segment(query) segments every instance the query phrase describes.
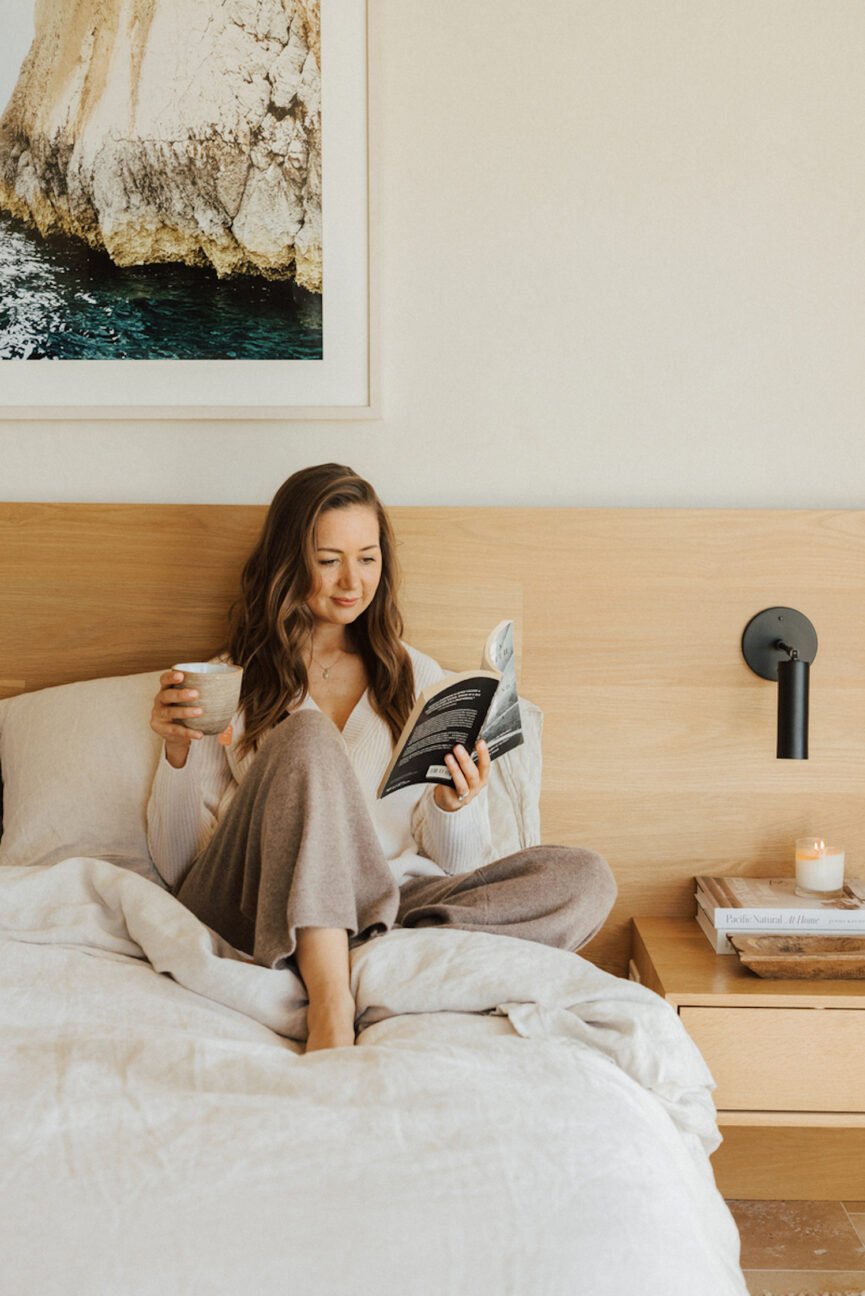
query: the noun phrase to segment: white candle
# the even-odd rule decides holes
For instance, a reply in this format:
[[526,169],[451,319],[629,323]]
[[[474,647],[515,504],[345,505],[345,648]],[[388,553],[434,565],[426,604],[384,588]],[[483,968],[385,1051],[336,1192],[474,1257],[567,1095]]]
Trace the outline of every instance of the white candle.
[[797,888],[814,893],[835,893],[843,888],[844,878],[845,852],[836,848],[827,846],[821,854],[797,851],[795,864]]

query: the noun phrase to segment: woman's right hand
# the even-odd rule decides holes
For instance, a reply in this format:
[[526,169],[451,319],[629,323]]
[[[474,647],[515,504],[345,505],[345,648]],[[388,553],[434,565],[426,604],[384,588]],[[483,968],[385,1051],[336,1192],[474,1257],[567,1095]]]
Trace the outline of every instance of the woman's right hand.
[[149,726],[164,740],[166,758],[174,768],[183,768],[187,760],[191,743],[205,736],[202,732],[188,728],[180,723],[181,719],[192,718],[202,713],[202,708],[195,705],[198,694],[196,690],[185,690],[177,686],[182,684],[184,677],[182,672],[168,671],[160,676],[160,691],[155,695]]

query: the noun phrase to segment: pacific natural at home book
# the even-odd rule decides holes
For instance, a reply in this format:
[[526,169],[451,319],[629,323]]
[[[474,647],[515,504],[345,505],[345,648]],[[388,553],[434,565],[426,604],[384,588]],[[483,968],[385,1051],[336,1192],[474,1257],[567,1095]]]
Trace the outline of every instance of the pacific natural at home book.
[[806,931],[825,934],[844,932],[865,932],[865,880],[848,878],[841,896],[825,899],[797,896],[794,877],[764,878],[701,875],[696,878],[698,904],[715,930],[789,933]]
[[[696,916],[696,921],[715,952],[721,954],[735,955],[737,952],[727,937],[732,934],[736,936],[761,935],[771,934],[780,936],[801,934],[802,926],[773,926],[768,928],[756,926],[744,928],[737,927],[730,929],[715,928],[710,917],[698,902]],[[815,929],[808,927],[808,936],[839,936],[838,930]]]
[[377,792],[379,798],[404,787],[420,783],[451,785],[452,779],[443,758],[459,743],[472,753],[478,738],[484,738],[493,760],[524,742],[518,699],[512,620],[499,622],[488,637],[483,652],[480,670],[453,674],[421,691],[407,721]]

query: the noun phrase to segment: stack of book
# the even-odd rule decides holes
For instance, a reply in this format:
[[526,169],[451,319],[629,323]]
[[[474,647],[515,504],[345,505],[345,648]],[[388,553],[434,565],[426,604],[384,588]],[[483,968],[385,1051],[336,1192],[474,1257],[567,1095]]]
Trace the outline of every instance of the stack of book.
[[865,935],[865,880],[847,878],[842,895],[828,899],[797,896],[794,877],[763,878],[703,875],[696,878],[697,921],[716,953],[736,954],[728,938],[729,933],[751,934]]

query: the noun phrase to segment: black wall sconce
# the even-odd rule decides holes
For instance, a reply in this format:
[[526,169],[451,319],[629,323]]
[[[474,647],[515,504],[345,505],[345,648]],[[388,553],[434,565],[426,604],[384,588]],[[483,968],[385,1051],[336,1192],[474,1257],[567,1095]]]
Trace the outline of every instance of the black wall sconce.
[[742,651],[749,668],[764,679],[778,680],[777,757],[783,759],[808,759],[809,681],[810,665],[817,653],[817,635],[812,623],[802,614],[793,608],[775,607],[760,612],[749,621],[742,635]]

